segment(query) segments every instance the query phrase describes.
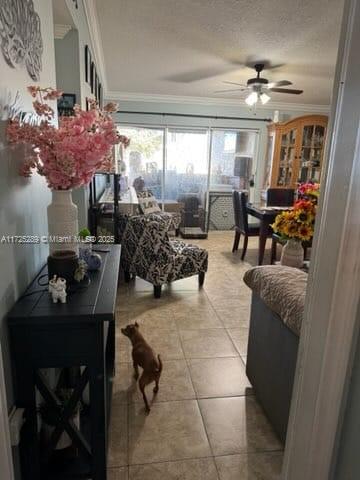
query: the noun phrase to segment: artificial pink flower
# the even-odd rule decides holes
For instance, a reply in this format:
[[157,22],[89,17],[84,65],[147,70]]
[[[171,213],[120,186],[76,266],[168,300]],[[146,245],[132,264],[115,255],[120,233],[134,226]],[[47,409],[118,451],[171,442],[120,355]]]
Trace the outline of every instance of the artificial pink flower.
[[126,147],[130,141],[126,137],[119,135],[110,113],[115,108],[115,104],[107,106],[107,110],[101,112],[95,100],[90,101],[90,111],[84,111],[77,105],[74,109],[74,116],[60,118],[58,129],[54,124],[54,110],[43,100],[56,100],[63,92],[50,88],[41,88],[36,86],[27,88],[34,99],[34,108],[39,117],[39,122],[36,126],[22,123],[17,118],[9,122],[7,129],[7,136],[10,143],[17,144],[22,143],[28,145],[26,158],[20,169],[20,175],[29,176],[35,171],[46,178],[49,187],[55,189],[71,189],[89,183],[97,170],[106,166],[111,167],[110,159],[113,145],[122,141]]

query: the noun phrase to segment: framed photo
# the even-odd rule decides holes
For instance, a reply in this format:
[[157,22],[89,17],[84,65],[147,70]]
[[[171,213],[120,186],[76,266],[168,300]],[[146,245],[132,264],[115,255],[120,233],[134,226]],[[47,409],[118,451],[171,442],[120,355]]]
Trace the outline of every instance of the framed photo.
[[95,73],[95,79],[94,92],[95,98],[98,102],[98,85],[99,81],[97,73]]
[[102,93],[102,85],[103,84],[99,83],[98,88],[98,103],[100,108],[102,108],[103,104]]
[[59,98],[57,102],[58,114],[60,116],[70,116],[74,114],[74,107],[76,103],[76,94],[67,93],[63,93],[63,95]]
[[91,59],[91,54],[88,45],[85,45],[85,79],[86,83],[90,84],[90,77]]
[[95,75],[96,71],[95,70],[95,66],[93,61],[91,61],[90,70],[90,81],[91,93],[94,93]]

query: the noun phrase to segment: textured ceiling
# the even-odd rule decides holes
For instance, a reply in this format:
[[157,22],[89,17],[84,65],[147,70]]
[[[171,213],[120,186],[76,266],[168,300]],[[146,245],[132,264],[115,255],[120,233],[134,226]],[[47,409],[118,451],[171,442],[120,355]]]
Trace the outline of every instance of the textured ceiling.
[[[329,104],[335,66],[343,4],[341,0],[137,0],[96,0],[97,14],[104,54],[108,90],[119,92],[224,98],[239,98],[239,93],[215,94],[214,91],[226,88],[222,81],[246,82],[253,72],[247,67],[241,65],[261,60],[267,60],[280,67],[264,72],[264,76],[272,81],[284,79],[293,81],[293,88],[303,89],[304,93],[300,95],[271,94],[273,101],[280,102],[325,105]],[[209,74],[217,74],[208,78],[204,78]]]

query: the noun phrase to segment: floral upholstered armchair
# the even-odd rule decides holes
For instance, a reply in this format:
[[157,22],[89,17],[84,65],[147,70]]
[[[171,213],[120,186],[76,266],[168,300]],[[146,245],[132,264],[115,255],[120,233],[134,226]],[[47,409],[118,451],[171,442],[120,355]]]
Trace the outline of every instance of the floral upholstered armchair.
[[199,274],[199,287],[203,285],[208,263],[208,252],[204,249],[176,240],[170,240],[168,234],[170,218],[166,216],[155,214],[149,214],[129,217],[122,238],[122,250],[121,263],[125,273],[125,280],[129,282],[132,275],[138,276],[154,285],[154,297],[160,298],[162,285],[177,280]]
[[181,220],[181,214],[177,212],[163,212],[160,207],[156,199],[151,191],[147,189],[142,191],[137,191],[137,195],[139,204],[139,209],[140,213],[145,214],[155,213],[164,217],[168,217],[170,221],[169,226],[169,232],[174,230],[177,235]]

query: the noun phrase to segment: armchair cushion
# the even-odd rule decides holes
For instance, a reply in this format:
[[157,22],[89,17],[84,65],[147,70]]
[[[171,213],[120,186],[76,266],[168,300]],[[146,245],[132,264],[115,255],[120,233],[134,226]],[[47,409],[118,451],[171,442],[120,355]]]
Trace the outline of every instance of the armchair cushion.
[[140,212],[144,214],[157,212],[161,212],[161,210],[157,201],[153,194],[150,190],[146,190],[141,192],[137,192],[137,195],[139,204],[139,208]]

